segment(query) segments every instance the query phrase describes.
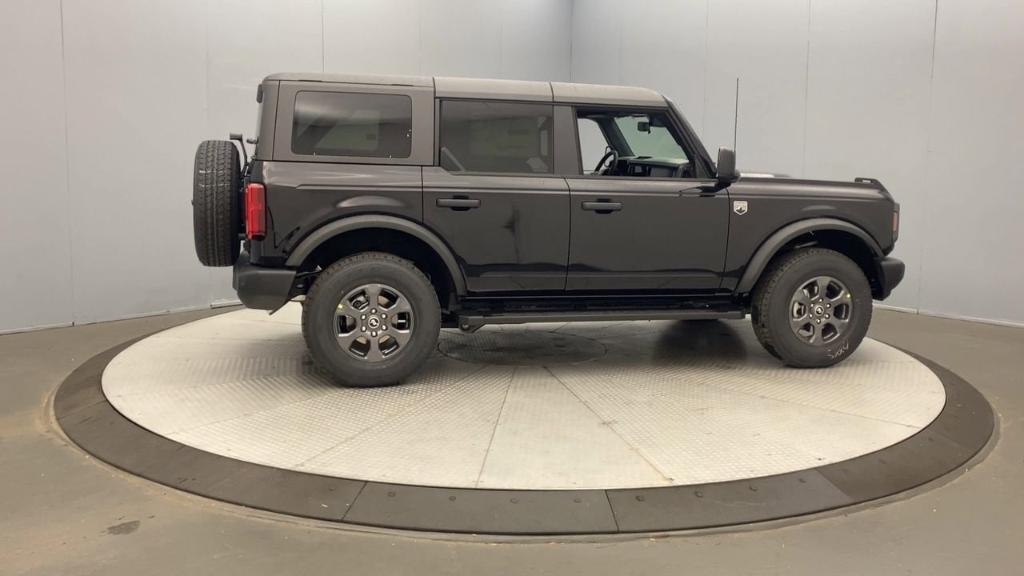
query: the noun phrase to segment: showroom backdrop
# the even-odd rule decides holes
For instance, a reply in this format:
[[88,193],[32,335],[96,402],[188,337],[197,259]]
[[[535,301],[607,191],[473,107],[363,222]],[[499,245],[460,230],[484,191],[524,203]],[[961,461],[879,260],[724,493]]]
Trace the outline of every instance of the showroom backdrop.
[[198,141],[254,128],[256,84],[266,74],[278,71],[413,73],[633,84],[660,89],[678,102],[710,149],[732,144],[738,106],[737,146],[740,169],[827,178],[879,177],[903,204],[903,228],[897,254],[908,262],[908,276],[888,304],[929,313],[1024,324],[1024,301],[1017,296],[1024,282],[1023,189],[1024,103],[1024,2],[985,0],[649,0],[624,2],[607,0],[280,0],[4,0],[0,5],[0,170],[5,180],[0,197],[0,303],[0,332],[129,317],[233,301],[228,270],[201,268],[192,249],[190,204],[192,156]]

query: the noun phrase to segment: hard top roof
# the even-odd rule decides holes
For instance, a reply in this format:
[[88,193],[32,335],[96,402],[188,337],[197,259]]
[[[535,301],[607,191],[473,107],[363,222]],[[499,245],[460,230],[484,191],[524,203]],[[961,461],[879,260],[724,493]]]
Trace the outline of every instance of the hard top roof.
[[355,74],[300,73],[280,73],[267,76],[265,80],[399,86],[424,87],[434,87],[435,97],[460,98],[477,98],[507,100],[529,100],[543,102],[655,106],[665,106],[664,96],[650,89],[635,87],[576,83],[444,77]]

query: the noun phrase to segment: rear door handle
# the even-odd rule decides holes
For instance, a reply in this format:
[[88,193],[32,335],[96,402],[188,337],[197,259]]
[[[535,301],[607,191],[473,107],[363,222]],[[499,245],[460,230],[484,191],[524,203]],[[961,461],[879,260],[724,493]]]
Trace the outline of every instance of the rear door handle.
[[622,210],[622,205],[620,202],[604,201],[585,201],[581,203],[582,210],[595,211],[600,214],[607,214],[613,212]]
[[461,198],[438,198],[436,201],[436,206],[439,207],[449,208],[453,210],[459,210],[463,211],[480,207],[481,203],[479,199]]

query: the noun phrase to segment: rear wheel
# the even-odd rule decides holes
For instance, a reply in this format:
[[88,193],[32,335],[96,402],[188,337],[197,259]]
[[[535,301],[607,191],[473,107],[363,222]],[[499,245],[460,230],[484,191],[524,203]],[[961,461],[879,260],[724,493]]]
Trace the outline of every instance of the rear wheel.
[[765,349],[788,365],[796,367],[822,367],[835,364],[847,357],[857,348],[867,332],[872,314],[872,297],[870,287],[862,270],[851,260],[838,252],[821,248],[808,248],[789,253],[777,260],[764,274],[753,295],[751,314],[756,335]]
[[241,173],[238,150],[232,142],[211,140],[200,143],[195,156],[193,196],[194,240],[197,255],[201,263],[207,266],[232,266],[239,256],[241,223],[240,211]]
[[440,311],[435,291],[427,277],[409,261],[389,254],[372,252],[354,255],[338,261],[322,272],[308,293],[303,308],[303,333],[314,360],[340,382],[349,386],[367,387],[394,384],[409,376],[425,361],[434,350],[440,331]]

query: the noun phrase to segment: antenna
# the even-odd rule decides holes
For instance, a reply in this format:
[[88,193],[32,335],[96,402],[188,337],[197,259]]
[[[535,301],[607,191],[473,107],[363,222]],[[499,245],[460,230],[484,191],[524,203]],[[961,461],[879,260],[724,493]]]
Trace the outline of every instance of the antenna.
[[738,122],[739,95],[740,93],[740,80],[738,76],[736,79],[735,99],[734,118],[733,150],[735,153],[737,146]]

